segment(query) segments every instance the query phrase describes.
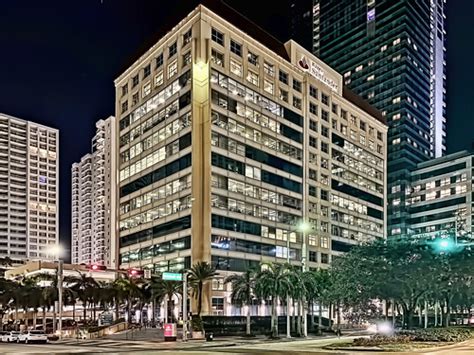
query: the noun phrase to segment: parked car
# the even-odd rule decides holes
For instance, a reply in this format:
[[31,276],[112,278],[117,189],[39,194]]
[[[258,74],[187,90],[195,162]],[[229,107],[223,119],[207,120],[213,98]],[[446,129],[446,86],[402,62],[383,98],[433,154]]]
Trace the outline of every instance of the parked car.
[[16,342],[20,333],[19,331],[7,331],[9,332],[5,332],[5,334],[3,334],[1,339],[3,343],[4,342]]
[[27,331],[20,333],[17,339],[17,342],[25,342],[26,344],[36,342],[47,343],[48,341],[47,335],[42,331],[38,330],[29,330],[31,331]]

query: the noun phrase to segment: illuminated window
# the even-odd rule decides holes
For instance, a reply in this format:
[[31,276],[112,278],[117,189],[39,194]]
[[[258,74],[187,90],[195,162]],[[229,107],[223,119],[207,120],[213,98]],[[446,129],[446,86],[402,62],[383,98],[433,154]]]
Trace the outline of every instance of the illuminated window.
[[175,61],[168,65],[168,79],[177,74],[178,70],[178,67],[176,59]]
[[238,62],[232,59],[230,61],[230,71],[235,75],[242,77],[242,67],[241,63]]
[[213,63],[222,67],[224,66],[224,55],[214,49],[212,49],[211,52],[211,59]]
[[274,75],[274,65],[271,64],[265,61],[264,62],[264,73],[268,75],[273,77]]
[[249,70],[247,74],[247,81],[251,83],[256,86],[259,86],[259,75],[256,73]]
[[151,92],[151,83],[148,83],[143,86],[143,92],[142,96],[144,97],[150,94]]
[[265,80],[264,81],[264,90],[269,93],[272,94],[274,94],[274,84],[272,82]]
[[159,86],[163,84],[163,80],[164,80],[163,76],[163,72],[158,73],[155,77],[155,86]]

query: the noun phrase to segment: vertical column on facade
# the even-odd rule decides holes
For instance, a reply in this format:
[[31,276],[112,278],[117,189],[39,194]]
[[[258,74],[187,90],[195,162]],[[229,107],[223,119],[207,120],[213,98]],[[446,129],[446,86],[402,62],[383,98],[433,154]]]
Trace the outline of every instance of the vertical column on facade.
[[[211,232],[211,130],[210,103],[210,77],[209,54],[210,29],[208,24],[202,21],[198,21],[193,28],[193,42],[192,91],[192,195],[193,199],[192,210],[192,240],[192,256],[191,260],[192,264],[200,261],[211,262],[210,238]],[[202,315],[210,314],[210,285],[206,285],[203,294]],[[198,306],[193,302],[191,307],[194,314]]]

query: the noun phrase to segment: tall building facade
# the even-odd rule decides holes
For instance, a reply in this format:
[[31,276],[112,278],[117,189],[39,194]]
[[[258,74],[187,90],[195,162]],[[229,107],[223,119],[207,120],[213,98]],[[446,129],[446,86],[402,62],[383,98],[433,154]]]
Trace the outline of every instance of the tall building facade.
[[59,131],[55,129],[0,113],[0,257],[10,257],[14,263],[22,263],[28,260],[45,260],[54,257],[51,252],[59,242],[58,223],[58,197],[59,191],[58,168],[58,153]]
[[[155,272],[183,270],[198,261],[209,261],[216,267],[219,274],[206,291],[203,313],[230,314],[235,311],[230,304],[224,278],[228,273],[244,271],[264,261],[285,262],[288,258],[293,264],[311,268],[326,267],[332,259],[357,243],[385,236],[386,127],[381,115],[344,87],[342,76],[293,41],[281,43],[226,6],[213,3],[195,9],[115,80],[116,97],[118,156],[119,246],[121,268],[146,268]],[[303,235],[297,226],[303,221],[311,225],[311,230]]]
[[80,162],[72,164],[72,236],[71,259],[73,264],[89,264],[104,265],[111,268],[116,266],[117,247],[115,221],[115,210],[116,206],[115,199],[115,153],[113,149],[115,145],[115,117],[112,116],[104,120],[99,120],[96,124],[97,131],[92,140],[92,152],[83,156]]
[[467,151],[462,151],[432,160],[428,162],[421,163],[412,171],[410,187],[407,191],[407,202],[410,214],[410,236],[421,236],[434,238],[448,235],[452,236],[456,235],[460,243],[466,241],[472,242],[473,231],[472,226],[473,218],[472,198],[473,194],[472,181],[472,173],[474,158],[474,153]]
[[[409,234],[405,191],[409,183],[410,171],[417,163],[446,154],[446,79],[445,16],[446,0],[315,0],[302,2],[296,1],[289,2],[293,7],[300,8],[295,14],[304,14],[312,8],[313,42],[312,52],[343,75],[345,84],[384,114],[389,125],[388,165],[389,235]],[[295,22],[302,21],[301,16]]]

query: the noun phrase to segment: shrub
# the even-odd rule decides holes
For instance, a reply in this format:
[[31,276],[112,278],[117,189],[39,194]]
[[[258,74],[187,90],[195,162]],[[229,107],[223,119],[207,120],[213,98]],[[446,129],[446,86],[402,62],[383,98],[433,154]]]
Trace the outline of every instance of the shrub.
[[406,330],[398,332],[397,334],[408,335],[412,337],[414,341],[427,342],[459,342],[467,340],[474,337],[474,329],[464,328],[430,328],[431,329]]
[[201,317],[196,316],[193,316],[192,320],[191,318],[191,324],[192,330],[197,331],[202,331],[204,330],[203,323]]

